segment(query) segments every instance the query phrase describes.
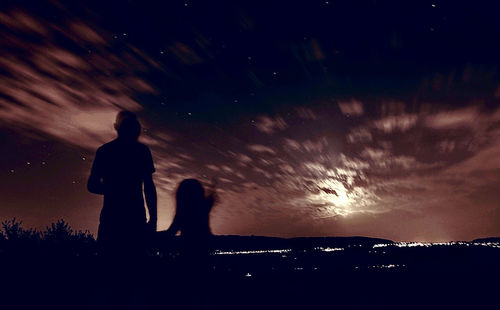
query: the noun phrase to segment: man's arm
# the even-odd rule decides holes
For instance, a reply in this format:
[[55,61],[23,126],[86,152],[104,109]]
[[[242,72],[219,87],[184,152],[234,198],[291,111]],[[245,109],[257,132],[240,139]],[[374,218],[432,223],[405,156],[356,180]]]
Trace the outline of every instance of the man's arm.
[[87,187],[88,191],[95,194],[103,195],[104,193],[104,185],[102,181],[102,171],[100,162],[102,161],[102,155],[98,149],[92,166],[90,175],[88,180]]
[[147,207],[149,212],[150,218],[148,224],[153,231],[157,231],[157,194],[155,185],[152,178],[152,174],[148,174],[144,179],[144,193]]

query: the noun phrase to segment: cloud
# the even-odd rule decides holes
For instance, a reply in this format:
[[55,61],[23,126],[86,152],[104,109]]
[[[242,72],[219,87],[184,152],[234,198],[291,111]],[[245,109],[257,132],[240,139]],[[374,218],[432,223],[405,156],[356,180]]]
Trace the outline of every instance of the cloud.
[[94,30],[88,25],[85,24],[81,22],[74,22],[76,23],[71,23],[69,27],[75,35],[76,34],[77,34],[77,38],[80,38],[90,43],[98,45],[104,45],[106,44],[104,39]]
[[213,171],[220,171],[220,168],[214,165],[210,164],[205,166],[207,167],[207,168]]
[[253,170],[258,173],[264,175],[266,178],[271,179],[272,179],[272,174],[268,172],[263,169],[258,167],[254,167]]
[[[70,144],[89,149],[93,149],[114,136],[113,122],[117,112],[121,109],[136,111],[143,109],[134,97],[138,94],[156,92],[148,82],[138,77],[138,73],[148,68],[133,65],[134,61],[140,63],[146,62],[142,57],[131,49],[126,49],[118,56],[111,52],[101,35],[94,29],[81,22],[64,25],[54,25],[30,16],[25,13],[14,12],[12,16],[19,16],[15,19],[4,14],[0,15],[0,24],[6,27],[2,30],[5,44],[3,56],[0,62],[0,93],[3,97],[0,101],[0,122],[11,129],[29,135],[37,131],[41,136],[48,135]],[[54,41],[55,35],[76,42],[80,49],[71,50],[63,48]],[[22,31],[28,34],[34,31],[43,35],[40,40],[18,40],[18,34],[13,30]],[[93,43],[93,50],[89,53],[84,42]]]
[[315,142],[311,140],[305,140],[302,144],[303,148],[308,152],[314,153],[317,152],[321,152],[325,150],[325,149],[328,145],[328,141],[325,136],[315,141]]
[[370,148],[368,147],[363,150],[360,155],[362,156],[360,157],[368,158],[375,161],[383,159],[389,156],[390,154],[387,150],[381,149],[376,149]]
[[[380,212],[375,205],[376,200],[376,196],[371,190],[365,189],[363,185],[356,183],[365,178],[364,173],[356,168],[342,168],[338,167],[332,168],[316,162],[305,162],[302,167],[308,172],[302,175],[298,182],[302,184],[301,186],[305,191],[305,196],[296,198],[297,203],[301,203],[305,205],[316,206],[321,207],[313,213],[315,219],[324,218],[330,218],[338,216],[347,216],[356,213],[367,213]],[[359,167],[358,162],[343,155],[341,165],[344,163],[357,163],[353,165],[348,165],[352,167]],[[367,165],[362,168],[368,168]],[[309,178],[304,176],[310,176]]]
[[301,146],[300,143],[295,140],[287,138],[285,138],[285,146],[294,150],[299,150]]
[[425,119],[425,126],[435,129],[454,129],[462,127],[469,127],[474,126],[477,122],[479,116],[476,107],[471,107],[469,108],[460,109],[458,110],[441,112],[431,115],[427,116]]
[[352,99],[353,100],[344,102],[339,102],[338,105],[342,113],[345,115],[360,116],[364,114],[363,104],[359,101]]
[[351,129],[350,133],[346,136],[348,142],[351,143],[362,143],[371,142],[373,138],[371,133],[367,128],[361,127],[357,128]]
[[273,162],[267,159],[261,158],[260,158],[258,162],[263,165],[265,166],[269,166],[274,164]]
[[370,165],[369,163],[358,159],[352,158],[350,158],[343,154],[340,154],[340,162],[342,165],[344,167],[357,170],[362,170],[367,169],[371,166]]
[[451,140],[445,140],[440,142],[439,141],[438,148],[440,153],[448,153],[453,152],[456,146],[456,142]]
[[[500,168],[500,132],[496,131],[494,137],[490,137],[491,141],[490,145],[483,148],[477,151],[471,156],[460,162],[447,168],[445,171],[446,174],[455,174],[457,177],[474,175],[480,179],[484,172],[489,172],[496,173]],[[486,183],[487,179],[484,179],[484,183]]]
[[196,53],[197,52],[187,45],[180,42],[176,42],[168,48],[169,50],[181,63],[189,65],[195,65],[199,64],[203,62],[203,59]]
[[297,107],[296,110],[299,117],[306,120],[317,120],[318,118],[316,114],[311,109],[302,107]]
[[287,164],[281,164],[279,167],[281,172],[285,172],[287,173],[294,174],[295,172],[295,170],[291,165]]
[[33,32],[37,33],[41,35],[46,35],[48,31],[47,28],[42,25],[39,21],[23,12],[16,10],[9,12],[9,14],[4,13],[0,13],[0,23],[6,26],[11,29],[13,29],[24,32]]
[[251,144],[253,145],[248,145],[247,148],[255,152],[260,153],[267,153],[272,155],[276,155],[276,151],[269,147],[263,145],[255,144]]
[[438,162],[430,163],[422,163],[417,160],[414,156],[402,155],[396,156],[394,155],[386,149],[376,149],[367,147],[361,152],[360,156],[371,161],[372,163],[371,167],[375,169],[376,168],[381,168],[389,172],[397,172],[397,169],[410,169],[414,170],[433,167],[437,167],[443,163]]
[[256,128],[260,131],[268,134],[272,134],[273,133],[277,130],[282,130],[287,128],[287,125],[283,118],[281,117],[274,118],[274,119],[267,116],[260,116],[259,115],[258,120],[255,124]]
[[251,163],[253,161],[252,158],[247,155],[243,154],[238,154],[237,157],[238,161],[242,163],[247,164]]
[[406,103],[397,101],[390,100],[387,102],[385,102],[380,105],[380,110],[381,116],[385,117],[388,116],[400,115],[405,114],[407,109],[405,104]]
[[227,173],[233,173],[234,171],[233,169],[226,165],[222,165],[221,167],[222,171],[226,172]]
[[402,114],[395,116],[388,116],[374,121],[373,124],[374,127],[386,133],[391,133],[395,131],[399,131],[404,132],[410,129],[416,125],[418,119],[418,115],[408,114]]

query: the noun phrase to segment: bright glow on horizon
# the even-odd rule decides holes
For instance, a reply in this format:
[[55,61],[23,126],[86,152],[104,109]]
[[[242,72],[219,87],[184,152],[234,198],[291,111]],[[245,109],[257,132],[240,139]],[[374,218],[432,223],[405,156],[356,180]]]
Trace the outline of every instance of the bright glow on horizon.
[[289,249],[277,249],[275,250],[254,250],[234,251],[218,251],[218,250],[213,252],[213,255],[225,255],[252,254],[267,254],[274,253],[278,254],[291,252],[293,250]]
[[449,242],[434,242],[436,243],[428,242],[401,242],[390,244],[392,243],[383,243],[375,244],[371,247],[376,248],[385,247],[389,247],[393,246],[402,248],[405,247],[420,247],[443,246],[451,246],[455,245],[468,246],[480,246],[496,248],[500,248],[500,242],[472,242],[454,241]]

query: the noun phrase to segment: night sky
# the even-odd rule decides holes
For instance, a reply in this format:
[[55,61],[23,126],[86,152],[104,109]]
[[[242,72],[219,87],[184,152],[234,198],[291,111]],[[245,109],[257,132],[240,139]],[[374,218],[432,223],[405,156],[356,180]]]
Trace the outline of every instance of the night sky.
[[153,175],[159,192],[159,229],[167,229],[173,217],[175,188],[183,178],[194,177],[206,182],[217,177],[220,203],[211,212],[212,231],[217,234],[263,235],[284,237],[361,235],[407,241],[448,241],[500,235],[500,21],[494,1],[205,1],[2,1],[0,9],[0,221],[17,217],[27,226],[41,228],[62,217],[77,229],[96,231],[103,197],[87,193],[86,183],[96,148],[115,137],[113,124],[117,111],[125,108],[137,112],[144,129],[140,140],[151,148],[157,172]]

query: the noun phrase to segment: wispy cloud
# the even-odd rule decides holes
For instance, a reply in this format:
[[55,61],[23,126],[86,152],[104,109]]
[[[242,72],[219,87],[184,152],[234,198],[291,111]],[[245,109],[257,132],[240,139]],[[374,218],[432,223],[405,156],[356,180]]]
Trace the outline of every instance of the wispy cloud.
[[[0,62],[0,93],[4,96],[0,101],[0,119],[4,125],[23,133],[39,132],[77,146],[92,149],[114,136],[112,122],[118,110],[123,109],[138,111],[142,108],[135,98],[138,93],[154,93],[154,88],[146,81],[137,77],[137,73],[147,69],[144,64],[149,62],[132,48],[126,49],[118,56],[108,50],[108,45],[103,37],[108,34],[99,34],[97,30],[81,22],[64,25],[55,25],[21,12],[13,12],[9,15],[0,13],[0,23],[5,26],[3,33],[3,56]],[[63,37],[76,43],[81,48],[77,51],[62,48],[53,41],[55,36]],[[33,35],[33,33],[42,34],[45,41],[35,40],[19,40],[20,37]],[[87,44],[92,44],[92,49],[87,48]],[[135,67],[134,62],[143,65]]]
[[350,133],[346,136],[348,142],[351,143],[362,143],[371,142],[373,138],[371,133],[368,128],[360,127],[359,128],[355,128],[351,129]]
[[248,145],[247,148],[252,151],[259,153],[267,153],[273,155],[277,154],[275,153],[277,152],[270,147],[262,145],[256,144],[251,144],[253,145]]
[[367,147],[360,153],[361,157],[368,158],[374,160],[380,160],[384,158],[389,156],[390,154],[387,150],[381,149],[375,149]]
[[410,129],[416,125],[418,119],[418,115],[408,114],[397,115],[389,116],[373,121],[373,126],[377,129],[382,131],[386,133],[391,133],[395,131],[400,131],[404,132]]
[[314,111],[309,108],[301,107],[296,108],[296,110],[299,117],[306,120],[317,120],[318,118],[318,117]]
[[287,138],[285,138],[285,146],[293,150],[299,150],[300,148],[300,143],[295,140]]
[[260,131],[268,134],[272,134],[273,133],[277,130],[282,130],[288,128],[287,124],[283,118],[279,116],[273,119],[273,118],[266,116],[260,116],[255,124],[256,128]]
[[425,120],[425,125],[432,128],[437,129],[453,129],[463,127],[467,127],[474,126],[478,121],[478,110],[474,107],[470,107],[468,108],[441,112],[427,116]]
[[342,101],[338,103],[338,105],[342,113],[345,115],[360,116],[364,114],[363,103],[357,100],[353,99],[350,101]]

